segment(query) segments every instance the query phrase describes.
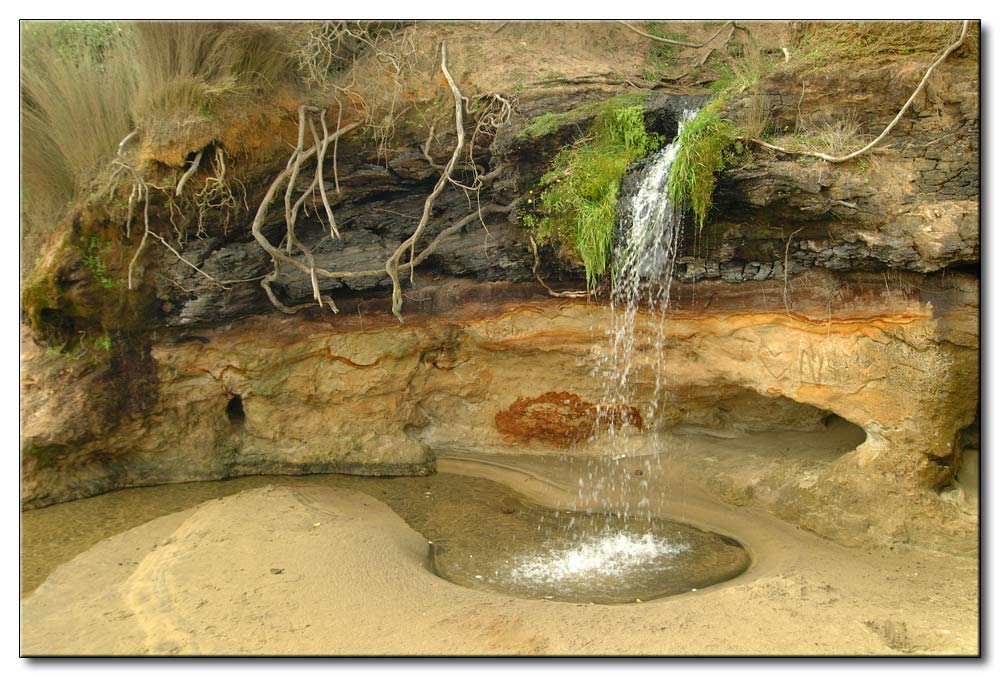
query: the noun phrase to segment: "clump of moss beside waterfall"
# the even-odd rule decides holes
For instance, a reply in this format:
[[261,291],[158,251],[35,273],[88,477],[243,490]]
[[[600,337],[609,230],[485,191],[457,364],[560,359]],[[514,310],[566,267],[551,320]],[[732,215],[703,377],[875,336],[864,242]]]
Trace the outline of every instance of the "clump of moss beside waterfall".
[[679,148],[669,175],[668,186],[671,202],[676,208],[693,214],[699,230],[703,227],[712,203],[712,197],[716,182],[716,176],[726,165],[745,152],[743,143],[740,139],[742,129],[720,116],[725,100],[718,97],[701,109],[694,119],[686,124],[679,135]]
[[646,132],[641,96],[622,96],[608,101],[601,105],[586,134],[574,143],[562,149],[553,159],[550,170],[542,176],[538,187],[530,193],[527,207],[521,214],[523,224],[543,243],[570,250],[584,264],[588,288],[594,289],[606,271],[610,253],[620,183],[630,164],[659,148],[664,142],[662,135]]
[[[699,230],[703,227],[711,209],[717,174],[726,168],[738,165],[750,157],[746,139],[760,136],[768,125],[767,100],[763,97],[752,93],[754,86],[775,68],[777,56],[766,52],[752,37],[743,42],[727,44],[724,57],[717,57],[713,65],[719,76],[710,87],[716,96],[699,111],[695,118],[685,125],[678,138],[679,148],[669,175],[668,186],[671,202],[675,208],[692,214]],[[747,99],[735,121],[723,117],[727,102],[743,94]]]

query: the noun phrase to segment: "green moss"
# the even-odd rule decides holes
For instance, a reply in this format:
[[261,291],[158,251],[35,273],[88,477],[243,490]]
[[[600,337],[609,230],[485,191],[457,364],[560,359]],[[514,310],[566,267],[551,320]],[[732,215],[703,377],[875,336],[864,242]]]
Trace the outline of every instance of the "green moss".
[[726,165],[745,153],[746,149],[739,140],[740,129],[731,122],[722,118],[721,113],[725,102],[724,98],[717,98],[704,107],[693,120],[685,125],[679,137],[680,146],[668,180],[668,188],[672,204],[679,209],[692,212],[699,229],[703,227],[712,203],[712,196],[716,183],[716,176]]
[[34,458],[43,467],[50,468],[55,466],[59,458],[68,452],[68,448],[63,445],[55,444],[50,444],[46,445],[30,445],[24,449],[24,454],[26,458]]
[[77,349],[96,349],[106,352],[111,349],[111,337],[129,336],[141,330],[149,321],[155,302],[155,289],[150,285],[140,285],[136,290],[128,290],[126,285],[115,280],[123,277],[131,252],[123,250],[115,227],[84,210],[51,249],[44,263],[35,269],[22,285],[21,304],[24,319],[31,326],[36,338],[50,346],[60,346],[63,352],[71,352]]
[[646,97],[646,93],[626,93],[604,101],[594,102],[583,105],[562,113],[546,113],[536,117],[517,135],[523,139],[535,139],[552,134],[574,123],[584,123],[605,111],[628,107],[641,106]]
[[586,136],[575,143],[562,149],[553,160],[551,168],[542,178],[537,199],[533,190],[528,200],[528,209],[521,214],[524,226],[535,233],[541,242],[571,250],[584,264],[588,287],[594,289],[606,270],[609,258],[620,183],[629,165],[662,145],[663,137],[646,132],[641,101],[633,97],[618,97],[602,104]]

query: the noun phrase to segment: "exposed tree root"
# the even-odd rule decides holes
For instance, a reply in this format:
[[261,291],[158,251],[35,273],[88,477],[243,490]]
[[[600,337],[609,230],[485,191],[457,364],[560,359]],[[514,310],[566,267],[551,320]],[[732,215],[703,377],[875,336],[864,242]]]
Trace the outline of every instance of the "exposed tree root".
[[186,259],[161,236],[153,231],[150,226],[149,211],[149,200],[150,186],[143,178],[138,171],[120,157],[113,162],[114,168],[112,175],[112,181],[116,183],[122,173],[126,174],[132,182],[132,189],[130,194],[127,219],[125,224],[126,232],[126,238],[130,236],[132,219],[134,214],[134,207],[137,202],[142,202],[143,224],[144,228],[142,238],[131,259],[127,271],[127,289],[134,289],[135,268],[141,255],[145,249],[148,240],[151,236],[160,243],[182,262],[193,269],[212,283],[224,287],[225,285],[197,266]]
[[[307,150],[303,148],[308,113],[319,113],[325,129],[325,111],[307,106],[300,106],[298,143],[285,168],[275,179],[261,202],[251,226],[252,233],[256,241],[272,258],[273,270],[261,280],[261,284],[273,305],[283,312],[296,313],[302,306],[288,307],[279,301],[270,286],[278,278],[282,262],[308,275],[312,284],[314,300],[322,307],[326,303],[332,311],[339,312],[331,298],[320,295],[317,276],[329,271],[317,270],[312,252],[299,241],[295,234],[295,224],[299,210],[307,198],[313,196],[318,189],[327,203],[321,165],[317,170],[311,183],[298,199],[293,202],[296,178],[304,162],[315,156],[321,158],[330,141],[340,137],[361,124],[357,122],[338,128],[331,134],[325,133],[322,139],[314,136],[314,145]],[[271,244],[261,231],[265,217],[279,190],[287,182],[285,195],[286,251]],[[301,251],[308,264],[304,265],[291,256],[294,247]],[[332,215],[332,209],[329,213],[332,237],[339,237]]]
[[935,68],[942,62],[963,43],[968,31],[969,20],[964,20],[958,38],[944,50],[930,66],[912,94],[886,128],[872,141],[863,147],[851,153],[841,156],[835,156],[815,151],[789,149],[771,144],[755,138],[749,140],[761,146],[780,153],[802,155],[819,158],[831,163],[842,163],[858,157],[872,149],[887,136],[903,117],[925,86]]
[[556,292],[544,282],[539,274],[540,260],[538,252],[537,244],[532,234],[528,234],[534,260],[532,272],[537,281],[545,288],[549,295],[554,297],[575,298],[584,298],[588,296],[588,291],[576,290]]
[[197,171],[199,169],[204,150],[202,149],[197,152],[190,166],[178,182],[176,189],[176,195],[181,196],[185,185],[187,182]]
[[225,153],[222,146],[216,146],[212,162],[213,174],[206,178],[202,189],[195,194],[192,200],[197,216],[197,234],[203,237],[206,233],[206,222],[209,212],[213,210],[219,214],[223,231],[227,233],[230,222],[230,215],[234,213],[239,209],[240,205],[231,185],[231,181],[236,183],[242,192],[243,210],[250,211],[246,201],[246,189],[240,181],[234,177],[230,180],[227,176],[227,169],[225,159]]
[[[296,144],[284,168],[274,179],[257,208],[251,223],[251,235],[272,260],[271,272],[252,280],[219,281],[183,256],[167,239],[154,231],[150,224],[150,192],[153,187],[165,194],[178,240],[183,240],[183,227],[173,220],[175,209],[183,216],[187,208],[173,202],[176,196],[198,208],[199,234],[203,234],[204,217],[206,209],[236,209],[238,205],[227,180],[225,154],[221,146],[215,146],[211,175],[197,194],[184,189],[203,166],[207,147],[197,153],[172,191],[148,183],[125,158],[122,150],[135,136],[135,132],[122,140],[109,187],[113,191],[125,177],[131,184],[125,228],[127,238],[131,238],[131,226],[137,209],[141,204],[143,235],[128,267],[128,289],[136,288],[139,262],[151,237],[210,283],[221,285],[258,280],[274,308],[289,314],[315,305],[339,312],[334,300],[321,292],[319,279],[354,279],[387,275],[392,283],[392,311],[402,322],[403,295],[400,274],[409,271],[412,282],[413,270],[436,251],[440,243],[478,218],[485,228],[484,214],[510,213],[520,201],[520,197],[506,205],[480,204],[480,190],[501,174],[499,167],[488,173],[475,164],[474,149],[478,137],[495,135],[497,129],[508,121],[513,105],[503,97],[491,94],[472,101],[463,96],[448,68],[446,44],[442,42],[440,68],[454,98],[454,122],[457,139],[447,164],[438,166],[430,156],[433,128],[423,148],[426,159],[442,173],[424,201],[422,213],[411,234],[394,249],[381,269],[346,271],[328,270],[317,265],[313,251],[301,241],[296,229],[301,213],[311,204],[322,203],[323,224],[329,228],[330,238],[342,237],[324,178],[324,165],[332,143],[334,186],[340,194],[336,157],[339,137],[371,122],[365,119],[343,125],[343,106],[339,98],[336,128],[329,130],[327,110],[311,106],[300,106]],[[472,212],[440,231],[426,246],[420,248],[421,240],[430,225],[434,204],[449,184],[476,196],[469,201]],[[278,296],[273,286],[285,271],[308,276],[313,298],[309,303],[287,306]],[[285,231],[281,243],[272,243],[262,232],[268,214],[281,192]],[[473,180],[463,183],[453,177],[458,168],[467,164]],[[476,119],[470,143],[466,142],[465,113]],[[304,176],[309,183],[302,188]],[[462,154],[468,149],[467,160]]]
[[[464,113],[466,101],[448,70],[446,45],[442,43],[441,69],[453,95],[457,140],[451,155],[432,191],[425,200],[421,216],[411,235],[399,244],[387,260],[384,269],[353,271],[336,271],[317,267],[311,251],[297,237],[295,228],[299,212],[305,201],[318,191],[326,211],[332,237],[340,237],[325,189],[322,173],[322,159],[330,143],[363,123],[359,122],[337,127],[331,134],[326,127],[326,111],[306,106],[300,107],[299,130],[297,144],[284,170],[275,178],[260,204],[251,226],[253,237],[272,259],[274,269],[260,281],[272,305],[283,312],[293,313],[316,303],[338,312],[331,298],[320,294],[319,279],[352,279],[388,275],[393,284],[392,303],[393,312],[400,320],[403,297],[400,274],[403,270],[410,272],[433,253],[442,241],[485,213],[510,213],[520,200],[504,205],[478,205],[478,192],[486,182],[496,177],[497,173],[481,175],[470,158],[475,179],[468,187],[451,178],[465,149]],[[442,230],[423,250],[418,250],[418,243],[429,225],[435,201],[449,184],[477,192],[477,210]],[[314,303],[287,306],[278,299],[272,287],[279,277],[283,268],[295,270],[309,277],[313,290]],[[282,187],[284,187],[284,213],[286,228],[284,247],[274,245],[263,235],[262,230],[268,211]],[[477,133],[495,132],[495,127],[506,122],[511,104],[500,97],[492,97],[477,125]],[[304,164],[315,156],[317,167],[310,185],[296,199],[295,184]],[[422,149],[430,162],[429,147],[433,137],[433,129]],[[305,149],[306,127],[310,130],[313,145]],[[322,134],[316,128],[316,118],[320,123]],[[297,251],[306,262],[293,255]]]
[[737,26],[736,22],[732,20],[727,21],[709,38],[701,43],[693,43],[668,39],[650,34],[640,30],[632,26],[624,20],[617,21],[630,30],[640,35],[658,42],[678,46],[693,48],[701,48],[711,43],[728,25]]
[[789,281],[789,255],[791,242],[794,237],[806,227],[802,226],[790,234],[786,243],[784,259],[783,274],[783,289],[782,293],[783,303],[787,315],[791,318],[791,312],[788,295]]
[[[131,239],[131,228],[137,204],[142,203],[143,235],[130,261],[127,270],[127,288],[132,291],[135,287],[136,267],[150,237],[157,241],[175,256],[179,260],[215,285],[228,289],[227,285],[252,281],[248,280],[220,281],[187,259],[164,238],[152,229],[150,223],[150,188],[156,188],[170,197],[169,192],[160,187],[149,184],[140,173],[125,157],[124,150],[127,144],[135,138],[138,132],[134,130],[119,143],[117,156],[112,162],[112,169],[107,189],[111,194],[117,189],[123,176],[127,178],[131,185],[124,228],[126,239]],[[225,165],[222,151],[219,147],[216,152],[216,181],[224,187],[234,207],[235,201],[225,182]],[[178,186],[179,191],[184,183],[198,168],[203,151],[200,151]],[[217,188],[209,188],[212,178],[198,195],[203,197],[212,194]],[[207,198],[203,204],[209,204]]]
[[465,136],[463,116],[463,97],[447,67],[447,44],[441,42],[441,70],[452,92],[454,101],[455,124],[457,139],[453,153],[434,188],[425,200],[421,218],[410,237],[403,241],[387,260],[385,269],[392,282],[392,312],[401,322],[402,292],[399,280],[399,270],[400,260],[404,253],[409,250],[411,265],[410,269],[412,282],[413,264],[416,244],[428,224],[434,203],[451,179],[451,175],[461,155],[465,142]]
[[[707,50],[700,60],[698,62],[696,66],[698,68],[702,67],[716,50],[716,47],[712,47],[711,49]],[[726,39],[723,43],[723,46],[727,45],[734,35],[738,25],[734,22],[728,22],[730,26],[730,31]]]

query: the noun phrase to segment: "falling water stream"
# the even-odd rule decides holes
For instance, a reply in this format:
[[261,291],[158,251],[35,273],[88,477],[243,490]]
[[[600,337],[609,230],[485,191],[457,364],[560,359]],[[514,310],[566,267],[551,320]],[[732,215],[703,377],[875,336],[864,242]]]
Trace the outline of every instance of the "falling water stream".
[[[610,300],[611,324],[607,339],[608,350],[597,359],[593,377],[604,384],[602,402],[608,410],[639,405],[643,421],[654,422],[660,410],[662,392],[664,329],[676,256],[682,235],[683,220],[669,200],[668,182],[670,171],[679,149],[680,130],[697,112],[688,110],[681,116],[676,139],[652,156],[636,191],[628,201],[614,260]],[[591,467],[585,482],[580,482],[581,505],[590,504],[604,496],[602,510],[624,519],[651,520],[648,478],[624,472],[616,462],[614,473]],[[615,461],[634,453],[632,429],[610,417],[598,426],[608,430],[609,455]],[[637,321],[643,312],[652,318],[652,345],[638,344]],[[655,425],[649,425],[644,438],[644,449],[655,452],[659,442]],[[653,464],[657,458],[654,454],[646,457]],[[658,470],[658,466],[646,468],[646,473]]]
[[[715,583],[738,574],[749,565],[749,558],[738,542],[654,516],[651,508],[649,479],[660,472],[656,426],[650,426],[638,437],[626,417],[605,413],[597,428],[609,430],[604,438],[609,448],[603,458],[589,461],[578,482],[578,501],[569,514],[540,515],[538,529],[542,539],[530,552],[519,546],[473,577],[486,587],[495,587],[514,595],[572,601],[584,600],[606,602],[636,601],[691,590],[691,580],[680,562],[695,555],[717,563]],[[680,148],[677,139],[651,157],[636,192],[630,197],[614,251],[611,298],[611,325],[605,351],[595,365],[594,378],[603,383],[602,412],[613,412],[638,405],[644,422],[654,422],[661,408],[664,332],[674,266],[682,231],[682,217],[670,203],[667,186],[670,170]],[[438,570],[454,581],[468,576],[466,562],[438,557]],[[643,469],[618,461],[642,453]],[[694,117],[696,111],[684,111],[678,131]],[[637,322],[651,323],[653,332],[638,331]],[[455,563],[459,570],[446,570]]]

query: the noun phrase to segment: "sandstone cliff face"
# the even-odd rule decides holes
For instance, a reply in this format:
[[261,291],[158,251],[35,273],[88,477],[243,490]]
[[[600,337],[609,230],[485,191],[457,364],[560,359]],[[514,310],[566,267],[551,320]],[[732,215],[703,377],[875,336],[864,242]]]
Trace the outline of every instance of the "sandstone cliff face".
[[[265,473],[345,472],[387,475],[433,473],[435,455],[453,453],[607,454],[603,436],[567,448],[498,431],[495,417],[518,399],[565,391],[600,405],[605,386],[594,373],[611,312],[599,298],[590,303],[553,300],[534,279],[532,253],[516,214],[483,214],[442,244],[407,284],[402,326],[389,316],[385,276],[321,282],[343,311],[337,317],[310,310],[290,318],[274,311],[257,281],[271,262],[243,228],[219,227],[187,240],[180,253],[217,279],[246,281],[214,285],[163,248],[148,250],[139,292],[107,291],[88,272],[86,240],[96,231],[119,228],[109,213],[85,209],[69,223],[40,266],[45,284],[32,286],[22,360],[22,504],[35,507],[127,486]],[[943,65],[883,151],[865,161],[836,166],[762,152],[721,174],[710,219],[702,232],[685,231],[664,347],[666,405],[629,440],[630,453],[651,452],[652,434],[694,426],[728,431],[820,429],[832,413],[864,430],[861,446],[820,464],[795,461],[747,470],[766,491],[746,492],[736,471],[713,476],[709,466],[687,458],[685,472],[728,500],[760,505],[795,523],[846,543],[905,542],[969,550],[976,522],[940,495],[961,465],[960,433],[975,420],[978,398],[978,48],[970,44]],[[326,175],[344,237],[333,241],[315,218],[305,218],[299,231],[320,265],[342,270],[377,269],[411,230],[437,174],[424,157],[425,130],[405,128],[386,154],[348,144],[340,150],[338,195]],[[539,135],[522,133],[537,115],[568,112],[618,93],[620,87],[593,79],[568,60],[555,84],[541,79],[519,87],[510,123],[471,150],[477,166],[498,176],[479,196],[482,204],[506,204],[533,187],[556,149],[579,138],[587,117],[569,115]],[[802,116],[839,116],[848,101],[866,134],[878,134],[923,74],[924,56],[899,56],[852,71],[789,65],[758,84],[777,126],[794,126]],[[708,96],[692,87],[674,92],[660,83],[646,101],[646,126],[671,138],[680,113]],[[428,240],[476,209],[466,192],[454,187],[441,194],[426,236]],[[103,335],[113,337],[111,352],[55,357],[32,343]],[[555,286],[582,287],[582,268],[543,246],[539,274]],[[639,322],[640,401],[652,392],[649,352],[655,317]],[[308,280],[285,273],[274,286],[285,304],[307,302],[313,293]],[[252,168],[248,197],[257,198],[286,159],[269,156]],[[524,34],[531,47],[507,55],[516,66],[553,36],[536,26]],[[445,132],[427,149],[436,163],[445,161],[451,137]],[[483,73],[465,68],[464,88],[482,88]],[[641,162],[623,181],[623,194],[633,190]],[[265,228],[277,242],[282,226],[277,215]],[[125,265],[132,252],[120,242],[114,251]],[[523,83],[512,69],[496,85]],[[729,103],[734,116],[749,103],[745,96]]]
[[[46,402],[48,408],[27,410],[25,437],[38,450],[77,436],[73,447],[26,462],[24,490],[25,505],[40,505],[122,486],[272,472],[427,473],[438,453],[566,453],[542,438],[513,440],[496,428],[495,416],[517,398],[566,391],[600,404],[605,386],[592,367],[607,349],[601,328],[609,324],[607,306],[549,300],[490,307],[468,305],[398,326],[376,316],[305,321],[295,318],[247,320],[205,334],[165,338],[153,347],[156,399],[139,417],[126,417],[114,427],[81,434],[74,429],[86,416],[63,417],[68,406],[84,415],[87,383],[77,379],[49,388],[26,386],[27,403]],[[935,491],[947,483],[958,460],[957,435],[975,416],[976,402],[967,396],[978,380],[977,286],[973,278],[955,278],[951,287],[936,289],[939,301],[925,302],[917,290],[890,289],[862,278],[836,287],[837,302],[818,292],[837,284],[830,276],[816,280],[787,313],[779,305],[783,291],[778,284],[762,285],[757,293],[770,308],[728,295],[724,283],[710,296],[684,302],[685,289],[678,291],[678,308],[665,323],[663,388],[676,394],[644,432],[634,431],[629,453],[641,453],[651,430],[670,430],[680,424],[777,429],[816,425],[831,411],[865,431],[865,442],[813,476],[796,477],[765,503],[768,508],[815,531],[848,541],[891,540],[936,541],[925,522],[941,521],[948,510]],[[742,421],[718,411],[734,389],[776,401],[774,408],[744,401]],[[648,360],[658,318],[645,316],[640,323],[637,354]],[[655,377],[647,364],[638,364],[637,404],[650,396]],[[607,441],[600,435],[571,449],[572,454],[607,454]],[[952,534],[964,538],[974,525],[968,524]]]

